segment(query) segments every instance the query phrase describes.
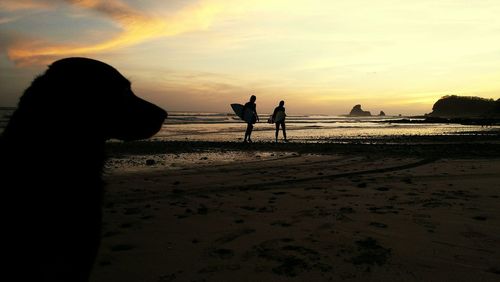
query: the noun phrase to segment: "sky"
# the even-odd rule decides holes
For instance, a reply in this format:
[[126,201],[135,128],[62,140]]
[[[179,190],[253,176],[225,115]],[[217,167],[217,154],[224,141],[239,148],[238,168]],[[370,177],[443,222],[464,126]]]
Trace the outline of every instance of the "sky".
[[499,99],[500,93],[500,0],[332,0],[328,1],[310,0],[172,0],[168,1],[136,0],[0,0],[0,106],[15,106],[21,94],[36,76],[44,72],[50,63],[61,58],[76,56],[94,58],[112,65],[131,81],[134,93],[172,111],[231,112],[229,104],[246,102],[251,94],[257,95],[258,112],[269,112],[283,99],[289,114],[346,114],[357,103],[373,113],[416,115],[431,112],[433,103],[442,96],[452,94]]

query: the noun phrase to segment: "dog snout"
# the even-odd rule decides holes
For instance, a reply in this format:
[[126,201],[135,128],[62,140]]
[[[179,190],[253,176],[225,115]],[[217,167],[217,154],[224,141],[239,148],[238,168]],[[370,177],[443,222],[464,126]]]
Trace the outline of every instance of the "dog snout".
[[153,104],[134,95],[131,95],[127,102],[123,113],[120,115],[122,119],[121,122],[114,126],[112,137],[126,141],[129,141],[149,138],[161,130],[163,124],[168,115],[168,113],[163,109]]
[[161,118],[163,124],[164,120],[168,118],[168,112],[165,110],[157,106],[158,110],[158,115],[160,120]]

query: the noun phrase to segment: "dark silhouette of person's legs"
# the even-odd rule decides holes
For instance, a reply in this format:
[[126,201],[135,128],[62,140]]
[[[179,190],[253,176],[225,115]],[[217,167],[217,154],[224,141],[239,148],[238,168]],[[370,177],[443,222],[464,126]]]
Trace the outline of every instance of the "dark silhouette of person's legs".
[[281,127],[283,132],[284,141],[286,142],[287,140],[286,134],[286,130],[285,123],[282,121],[283,122],[275,123],[276,127],[275,136],[275,142],[278,142],[279,129],[281,125]]
[[278,138],[280,123],[275,123],[276,127],[275,136],[275,142],[278,142]]
[[245,134],[244,142],[252,142],[251,138],[251,134],[253,129],[253,125],[251,123],[247,123],[247,128]]
[[281,124],[283,134],[284,138],[284,141],[287,142],[286,129],[285,123],[284,120]]

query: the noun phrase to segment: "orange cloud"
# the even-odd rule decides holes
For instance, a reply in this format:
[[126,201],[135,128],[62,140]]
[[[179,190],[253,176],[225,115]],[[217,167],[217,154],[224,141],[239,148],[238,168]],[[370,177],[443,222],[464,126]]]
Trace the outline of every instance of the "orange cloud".
[[45,9],[50,7],[51,5],[48,1],[38,0],[39,1],[31,0],[2,0],[0,3],[0,10],[7,11],[29,10],[34,9]]
[[123,31],[109,40],[91,45],[52,44],[42,41],[19,41],[10,46],[7,52],[9,59],[20,65],[28,65],[46,63],[59,57],[88,55],[123,47],[134,45],[155,38],[175,35],[190,31],[204,29],[208,27],[213,21],[216,15],[222,10],[222,4],[212,1],[207,1],[189,6],[167,19],[147,14],[136,10],[124,3],[118,0],[105,1],[101,0],[65,0],[70,4],[79,7],[92,10],[102,14],[111,19],[120,26]]

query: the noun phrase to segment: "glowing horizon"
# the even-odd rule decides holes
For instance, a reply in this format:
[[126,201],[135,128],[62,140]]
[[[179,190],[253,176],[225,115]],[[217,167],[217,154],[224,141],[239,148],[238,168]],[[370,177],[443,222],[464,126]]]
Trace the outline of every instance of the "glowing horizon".
[[500,3],[488,0],[472,4],[465,0],[411,1],[386,0],[374,2],[366,0],[340,1],[251,1],[192,0],[188,1],[62,0],[55,1],[5,0],[0,3],[0,69],[0,105],[12,106],[36,74],[43,71],[50,62],[64,57],[75,56],[91,57],[108,63],[130,78],[137,93],[171,110],[180,110],[229,112],[229,103],[246,101],[251,94],[257,95],[258,109],[267,113],[281,100],[285,100],[288,109],[293,113],[346,114],[356,103],[375,114],[382,110],[389,114],[421,114],[430,112],[434,102],[442,96],[452,94],[498,99],[500,95],[500,40],[496,35],[500,27]]

